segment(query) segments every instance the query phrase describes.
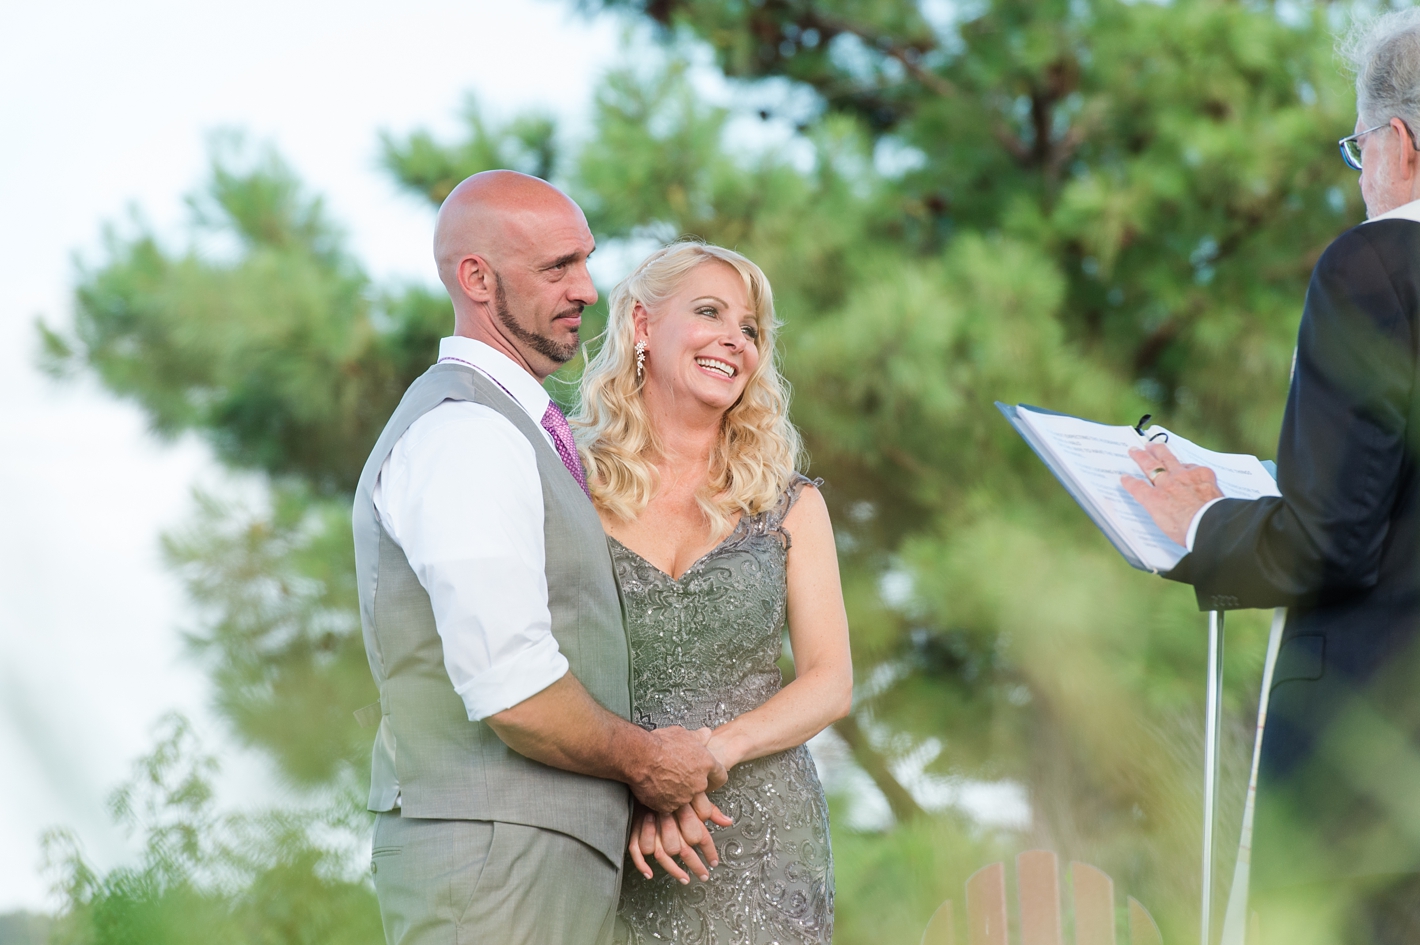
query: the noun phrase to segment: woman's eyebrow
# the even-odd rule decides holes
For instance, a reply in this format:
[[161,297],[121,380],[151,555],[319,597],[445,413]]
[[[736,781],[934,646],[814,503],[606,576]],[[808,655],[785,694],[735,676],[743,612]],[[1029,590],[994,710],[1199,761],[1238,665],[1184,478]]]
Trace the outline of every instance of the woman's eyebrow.
[[698,303],[704,301],[713,301],[723,308],[729,308],[728,304],[723,300],[714,296],[702,296],[693,300],[692,304]]

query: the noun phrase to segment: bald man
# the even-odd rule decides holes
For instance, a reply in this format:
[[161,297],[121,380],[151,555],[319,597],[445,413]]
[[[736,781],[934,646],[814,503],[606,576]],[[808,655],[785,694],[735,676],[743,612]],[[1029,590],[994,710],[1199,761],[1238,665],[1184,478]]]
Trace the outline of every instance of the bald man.
[[454,945],[458,943],[597,943],[611,936],[633,795],[660,812],[693,811],[711,817],[703,792],[724,782],[725,772],[703,745],[709,733],[670,728],[648,732],[630,723],[629,649],[607,545],[566,420],[539,383],[576,354],[582,310],[598,299],[586,266],[595,244],[580,207],[548,183],[504,170],[470,176],[449,194],[438,215],[434,247],[439,273],[454,305],[454,335],[441,341],[438,362],[410,386],[367,461],[357,490],[353,523],[366,654],[381,695],[369,804],[376,817],[371,867],[389,945]]

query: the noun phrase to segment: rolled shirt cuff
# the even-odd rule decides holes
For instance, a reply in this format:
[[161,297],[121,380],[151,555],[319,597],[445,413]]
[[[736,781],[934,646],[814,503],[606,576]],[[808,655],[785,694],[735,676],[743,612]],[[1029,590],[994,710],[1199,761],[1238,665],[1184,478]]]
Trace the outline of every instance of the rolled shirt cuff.
[[1191,521],[1186,534],[1185,548],[1191,553],[1195,542],[1197,530],[1199,526],[1201,519],[1208,509],[1218,502],[1222,500],[1223,496],[1209,501],[1205,504],[1196,512]]
[[552,635],[548,635],[507,659],[490,667],[455,690],[464,702],[470,720],[479,721],[513,706],[542,691],[564,676],[569,671],[569,664]]

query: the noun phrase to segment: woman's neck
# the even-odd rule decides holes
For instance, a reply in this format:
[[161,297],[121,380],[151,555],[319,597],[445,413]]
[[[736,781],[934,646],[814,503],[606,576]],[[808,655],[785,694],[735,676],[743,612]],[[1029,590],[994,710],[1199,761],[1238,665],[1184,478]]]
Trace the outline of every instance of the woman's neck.
[[684,484],[692,477],[699,483],[708,475],[709,460],[719,437],[722,417],[707,413],[689,417],[683,412],[660,410],[649,404],[648,417],[660,446],[660,452],[654,461],[664,479]]

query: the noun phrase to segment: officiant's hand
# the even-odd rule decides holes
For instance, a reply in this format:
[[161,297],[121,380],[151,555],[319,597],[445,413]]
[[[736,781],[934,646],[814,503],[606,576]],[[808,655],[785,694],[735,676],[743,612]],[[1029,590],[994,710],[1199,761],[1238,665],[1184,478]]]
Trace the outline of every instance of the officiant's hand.
[[705,746],[712,731],[704,728],[691,732],[679,726],[668,726],[650,731],[645,743],[647,750],[637,766],[635,775],[627,780],[637,799],[646,806],[661,813],[671,813],[692,800],[695,796],[717,788],[725,783],[728,777],[723,765]]
[[[723,826],[731,826],[732,820],[722,813],[703,793],[672,814],[657,813],[637,804],[628,850],[634,866],[648,879],[653,877],[653,869],[646,860],[650,856],[681,883],[689,883],[689,876],[675,861],[674,856],[680,856],[686,867],[702,881],[708,881],[709,873],[705,863],[712,868],[718,865],[719,857],[712,837],[706,826],[707,821]],[[698,846],[703,862],[695,851]]]
[[1207,503],[1224,495],[1217,487],[1215,472],[1204,466],[1180,463],[1168,448],[1160,443],[1149,443],[1144,449],[1131,449],[1129,453],[1143,471],[1147,481],[1131,476],[1121,476],[1121,484],[1145,509],[1164,533],[1178,545],[1186,545],[1187,532],[1196,513]]

